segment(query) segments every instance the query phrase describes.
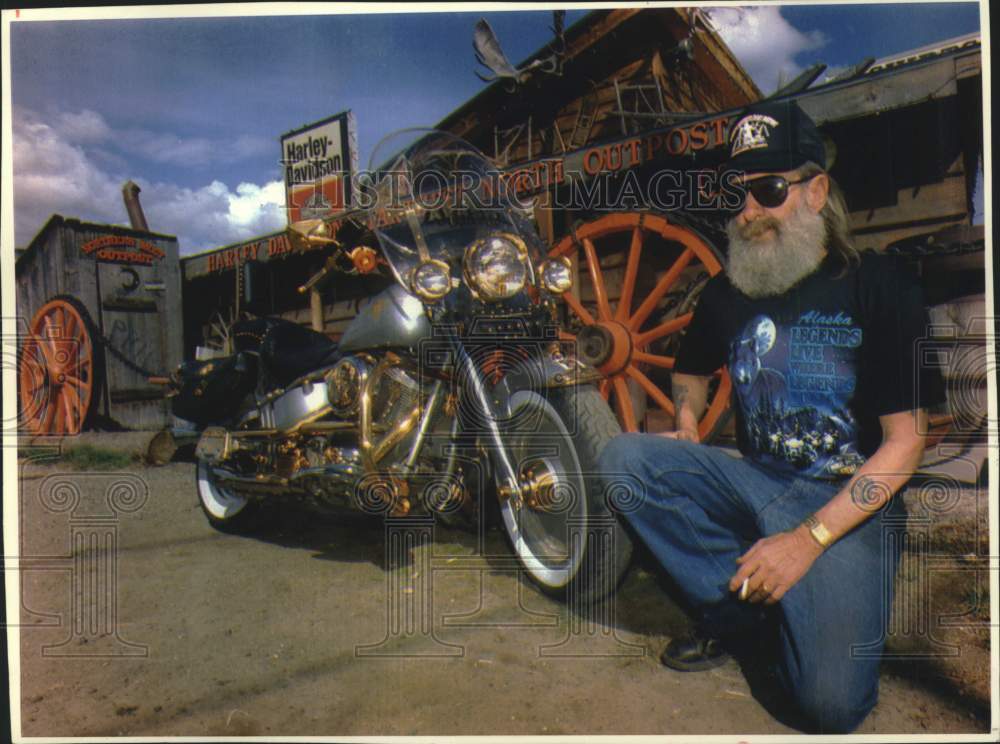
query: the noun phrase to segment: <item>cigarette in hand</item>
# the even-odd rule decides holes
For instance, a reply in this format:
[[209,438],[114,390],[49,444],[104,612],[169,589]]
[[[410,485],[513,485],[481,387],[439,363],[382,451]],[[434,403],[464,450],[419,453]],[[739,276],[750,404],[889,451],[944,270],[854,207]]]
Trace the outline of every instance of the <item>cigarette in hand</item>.
[[739,595],[738,596],[740,600],[746,600],[748,595],[748,578],[745,578],[743,581],[739,591]]

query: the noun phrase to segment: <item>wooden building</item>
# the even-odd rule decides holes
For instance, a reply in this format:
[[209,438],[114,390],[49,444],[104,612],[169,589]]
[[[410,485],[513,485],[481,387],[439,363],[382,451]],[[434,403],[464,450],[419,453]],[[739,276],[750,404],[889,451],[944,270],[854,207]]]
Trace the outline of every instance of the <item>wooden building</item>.
[[[551,158],[566,158],[566,170],[583,169],[587,145],[613,141],[707,117],[698,115],[734,110],[761,98],[762,93],[699,9],[678,7],[650,9],[632,8],[594,11],[564,32],[564,50],[554,41],[517,66],[519,70],[530,67],[532,61],[559,52],[559,69],[555,74],[534,73],[512,90],[509,82],[494,83],[443,119],[436,128],[454,133],[480,148],[503,168],[512,169],[523,163]],[[552,242],[566,233],[569,215],[563,210],[546,210],[544,195],[539,212],[539,230]],[[690,169],[697,146],[680,148],[673,159],[664,144],[655,158],[662,165],[669,162]],[[709,128],[704,134],[707,147],[713,150],[724,137],[723,129]]]
[[[278,316],[311,326],[312,316],[309,296],[298,288],[323,266],[326,256],[323,250],[293,251],[285,230],[245,241],[185,257],[181,261],[183,287],[185,355],[193,359],[199,346],[205,347],[210,355],[226,348],[227,330],[234,320],[243,314]],[[333,277],[323,294],[323,332],[337,339],[363,304],[382,287],[388,286],[388,279],[376,275],[349,278]]]
[[178,244],[175,237],[113,225],[90,223],[53,214],[16,261],[17,311],[22,320],[21,367],[19,377],[20,425],[30,433],[73,434],[90,425],[144,429],[159,429],[169,423],[169,412],[162,387],[149,383],[148,376],[166,374],[182,361],[181,284]]
[[983,145],[981,43],[976,33],[873,65],[861,74],[809,88],[795,98],[801,107],[815,119],[832,143],[834,160],[831,172],[845,190],[855,235],[861,245],[882,250],[904,239],[971,222],[977,175],[981,169]]

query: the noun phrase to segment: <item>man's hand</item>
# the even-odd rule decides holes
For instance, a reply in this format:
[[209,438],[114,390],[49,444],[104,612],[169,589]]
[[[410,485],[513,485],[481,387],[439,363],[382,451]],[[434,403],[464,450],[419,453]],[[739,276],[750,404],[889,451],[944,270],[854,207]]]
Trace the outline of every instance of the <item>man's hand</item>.
[[[813,515],[824,524],[835,540],[871,517],[906,483],[920,462],[924,449],[923,436],[919,433],[926,430],[926,411],[919,409],[880,416],[884,440],[878,449],[832,499]],[[790,531],[758,540],[737,562],[740,567],[729,583],[730,591],[740,591],[746,579],[748,592],[740,592],[742,599],[770,604],[778,602],[806,573],[823,550],[812,537],[807,526],[803,524]]]
[[756,603],[762,601],[766,604],[773,604],[779,601],[807,572],[823,550],[809,534],[806,528],[801,525],[793,530],[760,539],[743,555],[736,560],[740,567],[729,583],[730,591],[739,591],[747,579],[747,594],[741,592],[740,597]]

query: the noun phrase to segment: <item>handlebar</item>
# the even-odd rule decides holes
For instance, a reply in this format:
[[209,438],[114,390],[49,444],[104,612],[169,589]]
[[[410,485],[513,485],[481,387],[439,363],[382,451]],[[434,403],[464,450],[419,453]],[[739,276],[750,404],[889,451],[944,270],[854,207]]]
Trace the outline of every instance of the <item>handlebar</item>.
[[[339,248],[333,255],[329,256],[321,269],[302,285],[296,289],[300,294],[304,294],[323,281],[331,271],[337,270],[347,274],[367,274],[377,270],[378,264],[384,262],[373,248],[363,245],[359,245],[348,252]],[[338,261],[342,256],[346,256],[351,262],[351,268],[340,265]]]
[[[347,274],[367,274],[373,272],[384,259],[380,257],[375,249],[361,243],[362,234],[355,234],[350,242],[355,246],[348,251],[342,242],[333,237],[329,225],[322,219],[303,220],[289,225],[289,233],[293,246],[302,248],[322,246],[334,246],[334,251],[326,260],[322,268],[302,285],[297,288],[298,293],[305,294],[324,281],[331,271],[337,270]],[[357,224],[350,216],[340,218],[347,223]],[[341,260],[345,257],[351,262],[346,266]]]
[[298,287],[297,291],[301,294],[304,294],[324,280],[327,275],[337,267],[336,262],[336,253],[326,259],[323,268],[309,279],[306,283]]

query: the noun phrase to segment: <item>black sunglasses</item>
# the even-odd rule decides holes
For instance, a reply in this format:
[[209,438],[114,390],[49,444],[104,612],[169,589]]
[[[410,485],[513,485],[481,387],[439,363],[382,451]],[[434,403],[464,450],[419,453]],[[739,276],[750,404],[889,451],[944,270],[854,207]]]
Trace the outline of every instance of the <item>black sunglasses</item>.
[[781,206],[787,199],[790,186],[807,182],[820,174],[815,173],[811,175],[796,181],[790,181],[782,176],[776,175],[766,176],[747,181],[743,184],[746,189],[763,208],[775,208]]

